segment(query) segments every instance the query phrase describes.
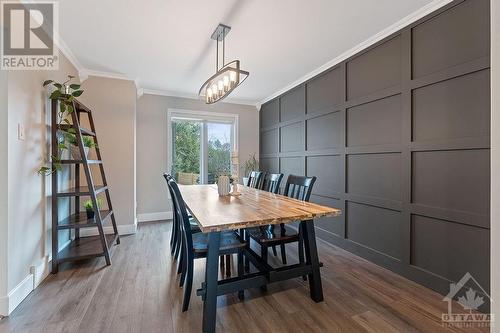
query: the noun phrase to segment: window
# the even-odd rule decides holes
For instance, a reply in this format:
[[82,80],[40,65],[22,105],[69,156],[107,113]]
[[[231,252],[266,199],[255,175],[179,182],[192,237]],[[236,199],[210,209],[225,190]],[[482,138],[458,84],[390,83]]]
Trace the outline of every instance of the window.
[[169,109],[167,118],[168,132],[168,155],[167,168],[180,184],[210,184],[215,183],[216,176],[220,174],[229,174],[231,169],[231,153],[237,150],[237,141],[238,115],[195,111]]

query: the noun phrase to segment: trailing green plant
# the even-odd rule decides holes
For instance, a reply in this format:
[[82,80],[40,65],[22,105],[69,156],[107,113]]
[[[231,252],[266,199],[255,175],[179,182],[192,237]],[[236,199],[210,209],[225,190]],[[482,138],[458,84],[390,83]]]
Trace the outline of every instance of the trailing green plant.
[[[86,200],[84,203],[84,208],[88,211],[94,211],[93,204],[92,200]],[[103,202],[101,198],[97,198],[97,202],[98,210],[101,206],[102,207]]]
[[259,162],[256,158],[256,153],[254,153],[249,155],[249,159],[246,160],[243,166],[244,172],[244,177],[248,177],[249,173],[252,171],[258,171],[259,166]]
[[[91,136],[82,136],[82,139],[84,146],[85,147],[89,148],[93,148],[97,147],[94,140]],[[78,146],[76,135],[69,133],[66,132],[65,134],[65,138],[68,143],[74,146]]]
[[[83,94],[83,90],[80,89],[82,85],[71,83],[74,78],[72,75],[68,75],[68,79],[62,83],[56,82],[53,80],[47,80],[43,82],[43,87],[51,86],[55,88],[50,95],[49,99],[59,101],[59,106],[57,112],[57,127],[60,128],[63,123],[70,125],[72,125],[68,118],[74,111],[73,103],[75,99]],[[52,155],[51,159],[53,163],[53,167],[42,166],[38,171],[38,174],[47,176],[57,171],[62,170],[61,160],[60,157],[63,150],[67,149],[65,142],[65,135],[61,138],[58,137],[58,144],[57,142],[58,151],[56,155]],[[69,128],[65,134],[76,134],[76,132],[73,128]]]

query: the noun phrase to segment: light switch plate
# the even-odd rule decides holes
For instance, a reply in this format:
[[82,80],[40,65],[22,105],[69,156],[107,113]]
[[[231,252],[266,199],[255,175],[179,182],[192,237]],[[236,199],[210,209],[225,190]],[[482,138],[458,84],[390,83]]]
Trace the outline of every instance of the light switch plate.
[[19,123],[18,124],[18,140],[24,141],[25,139],[25,129],[23,124]]

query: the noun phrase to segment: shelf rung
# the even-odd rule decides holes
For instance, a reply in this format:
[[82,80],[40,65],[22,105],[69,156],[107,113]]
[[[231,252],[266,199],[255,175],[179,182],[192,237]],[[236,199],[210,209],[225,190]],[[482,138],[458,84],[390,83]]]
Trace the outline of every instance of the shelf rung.
[[[91,136],[96,136],[96,134],[90,130],[83,127],[80,127],[80,132],[81,130],[82,135]],[[74,128],[73,125],[65,124],[61,124],[60,126],[59,124],[59,129],[66,131],[71,128]]]
[[[59,230],[70,229],[76,229],[93,227],[97,227],[97,224],[95,218],[91,219],[87,219],[87,215],[85,211],[77,214],[73,214],[66,218],[60,221],[58,227]],[[103,225],[110,217],[114,213],[110,210],[100,210],[101,217],[101,221]]]
[[[61,164],[80,164],[84,163],[83,160],[60,160]],[[102,160],[87,160],[87,163],[90,164],[101,164],[103,163]]]
[[[81,196],[90,196],[91,194],[88,187],[86,186],[81,186],[83,187],[75,188],[70,188],[57,193],[57,196],[60,197]],[[108,189],[108,188],[109,187],[100,185],[101,186],[95,186],[95,193],[96,195]]]
[[[59,251],[58,256],[58,262],[72,261],[81,260],[103,256],[105,251],[102,246],[100,236],[92,236],[88,237],[81,237],[81,238],[72,240],[68,245]],[[118,235],[110,234],[105,235],[107,242],[109,250],[117,239]]]

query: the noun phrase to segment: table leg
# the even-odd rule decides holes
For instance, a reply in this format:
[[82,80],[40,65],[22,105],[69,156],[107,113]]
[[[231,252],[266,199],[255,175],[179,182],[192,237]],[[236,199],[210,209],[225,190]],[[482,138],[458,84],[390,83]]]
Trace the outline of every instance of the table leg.
[[306,257],[306,263],[312,266],[312,271],[309,275],[310,295],[315,302],[319,302],[323,301],[323,295],[319,261],[317,250],[315,232],[313,219],[308,221],[301,221],[301,227],[303,232]]
[[204,303],[203,304],[203,323],[202,327],[204,333],[214,333],[216,329],[216,320],[217,298],[218,272],[219,249],[220,245],[220,232],[211,232],[208,237],[208,252],[206,260],[205,285],[206,290]]

